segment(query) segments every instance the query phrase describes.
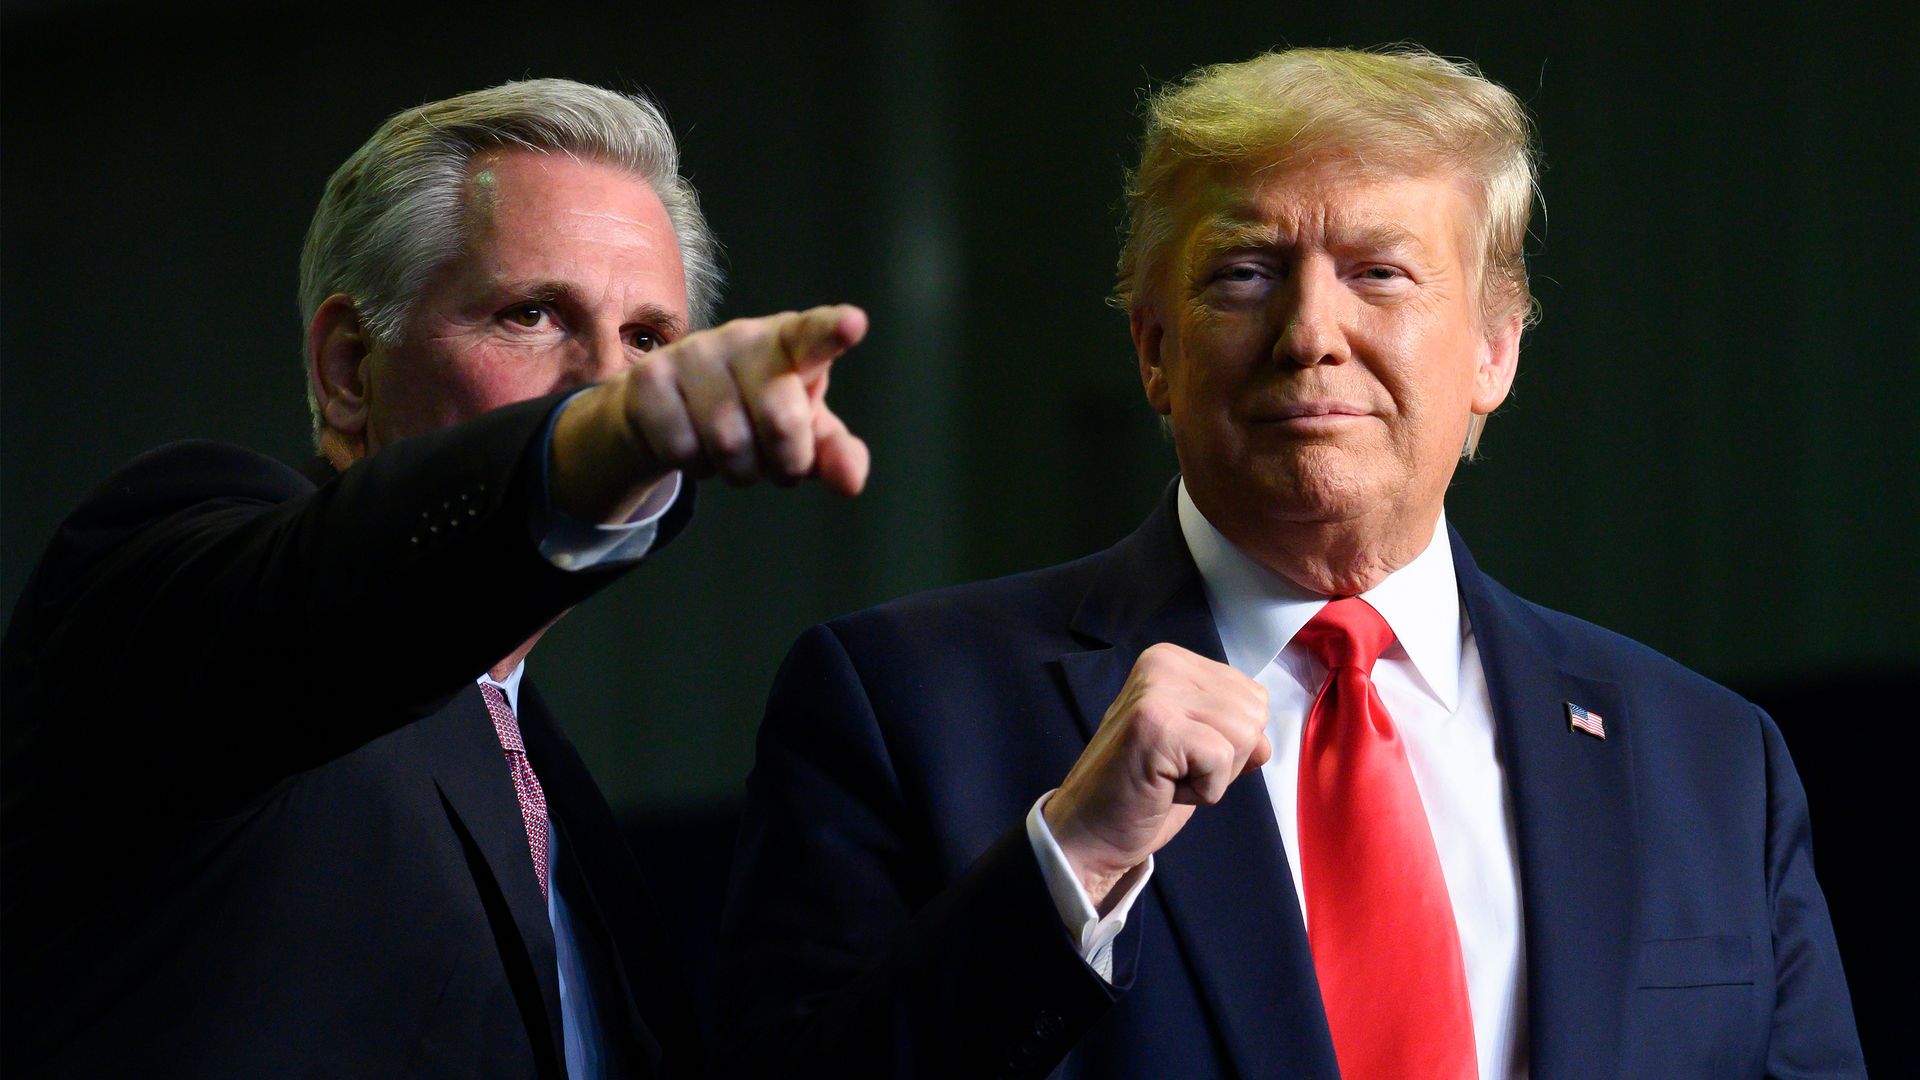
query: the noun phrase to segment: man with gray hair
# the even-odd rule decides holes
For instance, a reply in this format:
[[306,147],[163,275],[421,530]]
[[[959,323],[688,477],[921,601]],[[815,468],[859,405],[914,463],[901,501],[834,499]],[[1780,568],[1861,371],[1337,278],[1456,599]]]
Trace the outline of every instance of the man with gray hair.
[[7,1075],[366,1076],[658,1076],[697,1072],[702,1052],[672,958],[650,915],[650,893],[590,775],[523,675],[526,654],[551,623],[684,527],[696,478],[818,480],[849,496],[863,487],[868,452],[824,403],[829,363],[865,334],[865,314],[847,306],[743,320],[704,332],[720,285],[715,248],[661,112],[648,100],[556,79],[509,84],[404,111],[385,123],[329,180],[302,256],[300,302],[319,463],[307,476],[235,446],[191,442],[157,449],[116,473],[65,522],[25,589],[5,640],[5,1015]]
[[1300,48],[1200,70],[1151,98],[1117,282],[1147,401],[1168,422],[1182,473],[1144,526],[1110,550],[1062,567],[907,599],[815,628],[796,644],[770,696],[724,925],[720,1047],[727,1070],[744,1075],[1408,1078],[1862,1076],[1847,988],[1812,863],[1805,798],[1776,726],[1756,707],[1641,645],[1515,597],[1479,570],[1442,511],[1450,479],[1511,387],[1531,304],[1522,249],[1535,188],[1533,134],[1519,101],[1467,64],[1404,47],[1380,52]]

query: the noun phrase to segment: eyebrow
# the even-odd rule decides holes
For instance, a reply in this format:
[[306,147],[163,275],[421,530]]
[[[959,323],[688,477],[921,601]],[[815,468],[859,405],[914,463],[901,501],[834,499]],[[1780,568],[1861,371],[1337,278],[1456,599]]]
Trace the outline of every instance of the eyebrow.
[[[1204,226],[1205,231],[1193,247],[1193,262],[1201,263],[1231,252],[1288,246],[1286,238],[1278,226],[1243,219],[1236,216],[1221,216]],[[1431,253],[1418,236],[1401,226],[1388,222],[1375,222],[1346,227],[1336,226],[1333,232],[1333,247],[1337,250],[1394,251],[1409,250],[1423,257],[1431,257]]]
[[1281,233],[1275,226],[1230,219],[1217,219],[1207,224],[1193,246],[1193,262],[1198,263],[1205,262],[1225,253],[1278,246],[1281,242]]
[[1388,222],[1380,222],[1354,226],[1351,230],[1335,230],[1335,247],[1354,248],[1365,250],[1409,250],[1426,257],[1430,254],[1426,246],[1417,235],[1402,226]]
[[[587,305],[584,297],[572,283],[558,280],[528,280],[500,279],[492,283],[493,291],[543,302],[563,302],[582,309]],[[659,304],[643,303],[631,311],[624,321],[645,323],[674,338],[685,335],[689,330],[686,319]]]

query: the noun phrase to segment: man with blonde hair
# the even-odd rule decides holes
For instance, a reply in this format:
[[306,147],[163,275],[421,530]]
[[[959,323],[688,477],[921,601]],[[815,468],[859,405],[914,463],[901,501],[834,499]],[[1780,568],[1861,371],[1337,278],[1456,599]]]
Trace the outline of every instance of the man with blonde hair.
[[1467,64],[1404,48],[1375,52],[1299,48],[1197,71],[1151,98],[1118,279],[1147,400],[1169,425],[1182,473],[1145,525],[1109,552],[1033,574],[911,598],[815,628],[794,647],[768,703],[725,927],[722,1061],[742,1075],[1421,1078],[1861,1075],[1858,1043],[1826,909],[1812,871],[1805,798],[1775,725],[1750,703],[1632,642],[1517,598],[1480,572],[1442,512],[1448,482],[1511,387],[1531,306],[1522,248],[1535,187],[1532,131],[1519,101]]
[[846,495],[863,487],[868,452],[824,403],[828,365],[866,330],[860,310],[836,306],[701,329],[718,300],[718,256],[662,113],[647,99],[551,78],[513,83],[406,110],[388,121],[328,181],[300,263],[304,353],[319,461],[304,475],[239,447],[203,442],[164,446],[118,471],[65,522],[25,590],[5,640],[5,1070],[8,1076],[680,1076],[698,1072],[703,1054],[672,956],[650,914],[650,894],[669,881],[637,867],[587,769],[522,673],[544,630],[686,525],[695,478],[819,480]]

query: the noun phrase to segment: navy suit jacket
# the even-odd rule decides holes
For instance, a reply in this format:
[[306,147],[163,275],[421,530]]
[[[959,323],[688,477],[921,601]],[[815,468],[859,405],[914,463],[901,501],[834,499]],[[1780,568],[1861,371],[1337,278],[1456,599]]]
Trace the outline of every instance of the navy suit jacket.
[[[750,1075],[977,1075],[1095,1077],[1334,1077],[1338,1073],[1291,877],[1264,784],[1242,780],[1166,845],[1116,947],[1111,988],[1080,962],[1047,893],[1022,825],[1031,804],[1067,774],[1144,648],[1165,640],[1220,661],[1224,657],[1197,571],[1178,530],[1171,492],[1140,530],[1106,553],[1036,573],[912,597],[811,629],[780,671],[763,725],[724,927],[718,1048],[723,1072]],[[1485,576],[1453,535],[1458,585],[1485,665],[1515,817],[1525,933],[1527,1048],[1534,1078],[1860,1076],[1864,1068],[1826,906],[1814,877],[1805,796],[1774,723],[1752,704],[1633,641],[1521,600]],[[1605,717],[1605,740],[1569,729],[1567,701]]]
[[[5,711],[4,1067],[8,1076],[556,1076],[563,1070],[554,941],[511,777],[474,678],[563,611],[613,580],[619,570],[560,572],[537,553],[529,518],[539,438],[558,396],[507,407],[452,429],[398,443],[319,486],[271,458],[207,441],[163,447],[114,474],[67,520],[23,592],[0,652]],[[676,968],[652,921],[647,887],[591,777],[529,683],[520,694],[519,726],[566,853],[557,865],[593,968],[608,1035],[643,1074],[692,1072],[701,1058]],[[662,523],[662,543],[686,520],[685,499]]]

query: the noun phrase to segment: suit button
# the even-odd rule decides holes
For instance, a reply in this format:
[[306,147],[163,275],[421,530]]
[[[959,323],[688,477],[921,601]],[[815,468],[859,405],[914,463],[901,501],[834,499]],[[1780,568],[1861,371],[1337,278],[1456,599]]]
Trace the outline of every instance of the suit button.
[[1057,1039],[1064,1033],[1065,1027],[1063,1019],[1057,1013],[1046,1011],[1040,1014],[1035,1023],[1033,1031],[1039,1038],[1050,1042]]

